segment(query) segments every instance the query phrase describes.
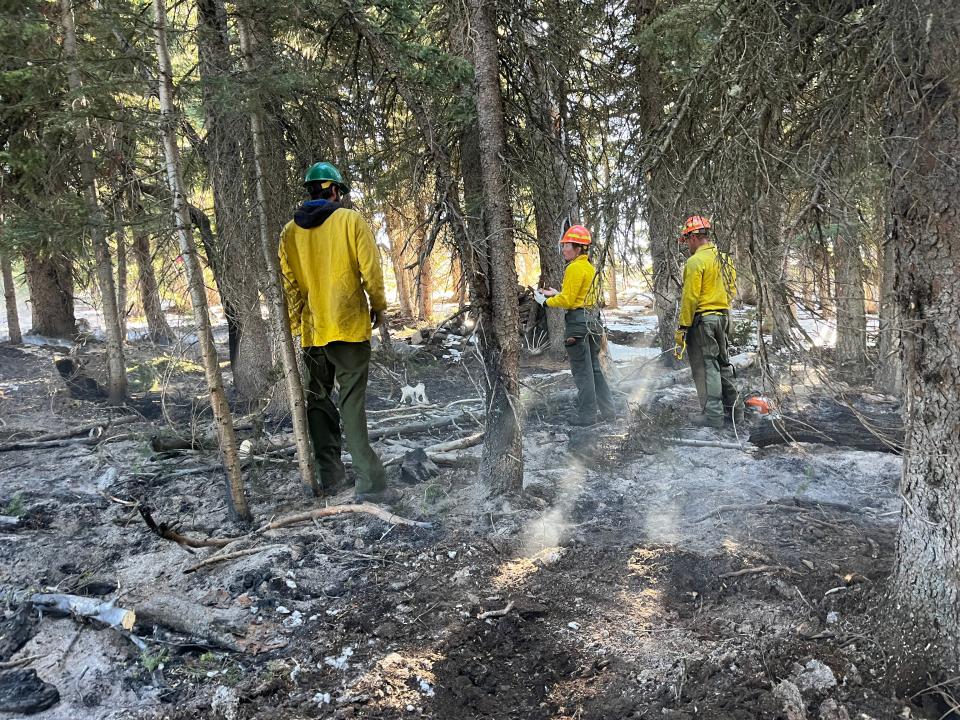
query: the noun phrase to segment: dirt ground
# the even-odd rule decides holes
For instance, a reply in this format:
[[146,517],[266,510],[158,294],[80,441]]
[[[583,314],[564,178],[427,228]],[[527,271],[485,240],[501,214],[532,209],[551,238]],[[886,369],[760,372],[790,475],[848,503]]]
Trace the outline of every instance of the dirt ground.
[[[274,530],[231,546],[252,553],[185,573],[216,548],[189,550],[149,532],[134,503],[147,504],[155,518],[194,536],[237,536],[246,530],[228,520],[223,478],[210,451],[155,454],[148,440],[167,422],[181,429],[206,422],[199,369],[147,346],[133,346],[128,363],[145,367],[139,403],[152,417],[61,446],[0,452],[0,514],[20,516],[20,528],[0,531],[1,584],[8,606],[0,627],[0,661],[19,661],[59,691],[59,702],[32,717],[48,720],[75,718],[499,718],[535,719],[640,718],[937,718],[942,712],[894,698],[881,679],[884,663],[870,618],[892,560],[901,461],[897,455],[815,446],[734,449],[677,445],[674,438],[738,442],[734,432],[686,429],[675,418],[695,408],[695,394],[686,384],[669,389],[616,422],[576,432],[562,420],[563,403],[540,402],[526,419],[524,494],[508,499],[487,497],[469,457],[414,485],[402,483],[398,463],[389,469],[391,483],[404,491],[397,515],[431,523],[429,529],[392,525],[370,515],[349,514]],[[0,345],[0,444],[131,413],[96,401],[72,400],[51,362],[63,349]],[[400,382],[424,382],[433,408],[479,395],[477,365],[422,356],[402,359],[378,355],[370,387],[371,424],[385,426],[397,411]],[[244,473],[256,524],[317,505],[349,502],[349,491],[320,502],[303,496],[290,456],[261,456]],[[120,631],[20,610],[10,594],[23,589],[94,595],[138,611],[137,644]],[[537,356],[525,359],[524,386],[541,400],[573,388],[563,363]],[[384,458],[477,430],[466,420],[460,427],[377,442]],[[201,616],[201,634],[144,620],[151,606],[188,623]],[[247,432],[263,452],[286,432],[281,421]],[[103,349],[91,344],[80,353],[92,376],[98,376]],[[637,359],[616,365],[620,378],[637,371]]]

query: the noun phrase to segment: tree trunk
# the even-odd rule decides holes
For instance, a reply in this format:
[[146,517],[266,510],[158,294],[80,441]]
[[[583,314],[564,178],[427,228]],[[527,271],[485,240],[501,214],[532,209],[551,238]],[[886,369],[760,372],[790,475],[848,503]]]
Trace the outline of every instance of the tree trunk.
[[607,257],[607,294],[607,308],[612,309],[617,309],[619,305],[618,291],[616,269],[612,254]]
[[433,314],[433,295],[434,283],[432,263],[428,246],[428,229],[424,226],[417,233],[418,246],[417,251],[417,294],[418,316],[421,321],[431,322]]
[[[281,357],[288,395],[302,485],[307,492],[319,497],[324,493],[318,480],[305,409],[305,396],[289,323],[287,308],[280,281],[281,273],[277,249],[271,239],[267,210],[267,200],[261,164],[261,155],[263,147],[263,124],[260,110],[255,104],[251,104],[250,117],[257,198],[258,220],[262,253],[266,269],[266,280],[265,287],[274,335],[280,338]],[[238,16],[238,29],[245,70],[248,75],[252,75],[254,64],[254,50],[246,19]]]
[[899,397],[903,390],[899,309],[896,303],[894,282],[896,277],[896,251],[893,238],[888,231],[883,244],[881,296],[879,317],[878,364],[875,382],[878,389],[885,393]]
[[[537,245],[541,273],[538,284],[542,287],[552,287],[557,289],[561,287],[565,267],[565,263],[559,251],[559,241],[562,236],[564,220],[568,216],[563,210],[559,203],[552,203],[547,192],[538,192],[537,188],[543,188],[543,182],[533,184],[534,202],[534,211],[537,234]],[[556,358],[564,356],[565,326],[564,309],[544,307],[546,316],[549,345],[549,353]]]
[[[650,251],[653,268],[652,287],[654,311],[658,318],[657,344],[660,349],[666,351],[674,346],[674,335],[676,328],[680,286],[678,276],[678,246],[675,228],[676,223],[671,221],[669,197],[672,192],[666,184],[669,179],[662,170],[655,170],[649,180],[650,196],[647,202],[647,222],[650,240]],[[672,360],[666,355],[663,362],[668,363]]]
[[[96,272],[101,298],[105,325],[108,372],[109,401],[113,404],[123,404],[127,393],[127,385],[122,336],[120,327],[111,259],[106,239],[102,213],[97,193],[93,150],[88,118],[82,117],[76,121],[77,151],[81,180],[96,259]],[[61,0],[61,17],[64,29],[64,51],[68,61],[67,67],[68,81],[72,93],[77,95],[81,108],[85,108],[86,104],[77,58],[77,43],[72,4],[72,0]]]
[[387,235],[390,243],[390,255],[395,277],[400,308],[400,319],[407,323],[412,323],[414,316],[412,303],[411,284],[411,274],[407,267],[407,261],[408,253],[406,252],[403,225],[400,214],[394,207],[387,207],[384,211],[384,215]]
[[261,253],[255,231],[256,223],[244,192],[245,166],[242,157],[242,141],[248,137],[248,124],[233,100],[230,84],[235,66],[228,35],[226,14],[222,0],[197,0],[199,69],[207,134],[205,155],[213,194],[216,228],[210,261],[218,276],[218,285],[230,333],[231,362],[234,388],[239,397],[248,400],[259,398],[268,390],[273,366],[270,339],[261,311],[259,286]]
[[836,350],[838,363],[854,373],[861,373],[866,366],[866,325],[863,277],[864,267],[860,246],[860,239],[855,231],[855,225],[842,215],[838,232],[834,241],[836,315],[837,333]]
[[[138,286],[141,303],[147,323],[150,340],[159,345],[169,345],[176,339],[163,312],[159,289],[153,265],[153,256],[151,250],[149,236],[140,225],[132,225],[133,244],[133,252],[138,268]],[[128,182],[128,203],[132,213],[136,216],[142,212],[141,207],[139,185],[135,182]]]
[[516,250],[508,179],[504,161],[507,156],[505,126],[500,82],[495,3],[488,0],[470,0],[476,76],[476,104],[480,138],[480,156],[484,188],[484,202],[490,231],[489,254],[492,324],[483,329],[487,383],[487,409],[485,441],[480,466],[481,477],[494,494],[517,493],[522,489],[523,471],[519,394],[519,315],[517,297],[517,274],[513,260]]
[[905,399],[906,449],[900,490],[904,499],[890,588],[889,621],[894,677],[916,689],[929,685],[928,672],[947,677],[960,672],[960,441],[960,363],[960,201],[960,92],[955,71],[960,65],[956,28],[960,27],[960,5],[938,0],[923,0],[898,6],[891,19],[890,95],[885,133],[892,176],[891,203],[893,238],[896,251],[896,298],[901,318]]
[[30,298],[32,320],[30,333],[49,337],[74,338],[77,332],[74,311],[74,285],[72,260],[66,256],[50,252],[54,242],[48,241],[43,248],[23,250],[25,272]]
[[12,267],[10,257],[7,252],[0,252],[0,270],[1,268],[6,310],[6,317],[10,344],[21,345],[22,340]]
[[454,294],[457,300],[457,307],[458,311],[463,309],[466,304],[466,284],[463,269],[463,265],[458,248],[451,248],[451,273],[453,289]]
[[181,252],[187,271],[191,297],[208,388],[227,477],[227,502],[232,514],[239,520],[248,521],[252,519],[245,494],[237,448],[237,442],[230,409],[227,402],[212,333],[201,267],[191,231],[190,220],[183,190],[176,133],[177,119],[173,102],[172,69],[166,35],[166,15],[165,0],[153,0],[156,45],[159,68],[159,92],[165,163],[172,199],[174,216]]
[[117,270],[117,297],[118,319],[121,338],[125,341],[127,337],[128,297],[128,268],[126,238],[122,215],[118,215],[117,221],[116,244]]

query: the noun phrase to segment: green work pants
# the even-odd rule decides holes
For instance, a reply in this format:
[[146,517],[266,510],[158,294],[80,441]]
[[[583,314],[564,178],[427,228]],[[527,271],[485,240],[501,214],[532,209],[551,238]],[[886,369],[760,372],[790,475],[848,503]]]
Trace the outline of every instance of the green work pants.
[[[385,471],[381,461],[370,445],[366,420],[365,404],[371,349],[369,341],[359,342],[333,342],[321,347],[308,347],[303,349],[306,372],[305,384],[307,417],[321,484],[327,490],[344,480],[345,471],[341,458],[341,419],[356,476],[355,493],[375,493],[386,489]],[[339,386],[339,412],[331,397],[335,379]]]
[[735,383],[734,369],[728,354],[726,332],[729,319],[725,314],[697,315],[692,327],[687,332],[687,349],[693,378],[699,398],[702,412],[711,420],[718,424],[722,423],[725,409],[728,413],[742,407]]
[[565,345],[569,360],[574,381],[578,390],[577,409],[579,419],[584,422],[592,423],[597,421],[598,412],[605,417],[614,416],[614,407],[610,392],[599,361],[599,352],[603,329],[595,313],[581,309],[567,311],[565,318]]

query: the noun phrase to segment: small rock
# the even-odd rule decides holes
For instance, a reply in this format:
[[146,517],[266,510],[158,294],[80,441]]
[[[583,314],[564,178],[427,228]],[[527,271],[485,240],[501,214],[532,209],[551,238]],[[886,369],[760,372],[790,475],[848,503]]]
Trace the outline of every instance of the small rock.
[[570,629],[574,631],[579,631],[581,627],[579,623],[575,622],[569,622],[567,626]]
[[293,628],[301,626],[303,623],[303,618],[302,613],[298,610],[294,610],[289,616],[283,620],[282,625],[288,628]]
[[849,720],[849,715],[845,707],[841,705],[833,698],[829,698],[820,705],[819,712],[819,716],[820,720]]
[[313,702],[319,705],[327,705],[331,703],[331,697],[330,693],[324,692],[318,692],[312,697]]
[[411,704],[407,704],[406,706],[406,710],[409,712],[413,712],[415,709],[413,705]]
[[783,680],[773,689],[773,694],[782,704],[785,720],[806,720],[806,716],[805,705],[799,688],[792,682],[788,680]]
[[833,672],[828,666],[817,660],[810,660],[806,664],[802,672],[795,678],[796,684],[802,692],[824,692],[829,689],[837,686],[837,681]]
[[840,618],[839,613],[835,611],[832,611],[827,614],[826,619],[826,624],[834,624],[838,623]]
[[291,613],[291,611],[287,608],[284,606],[280,605],[276,607],[276,613],[279,614],[286,615]]

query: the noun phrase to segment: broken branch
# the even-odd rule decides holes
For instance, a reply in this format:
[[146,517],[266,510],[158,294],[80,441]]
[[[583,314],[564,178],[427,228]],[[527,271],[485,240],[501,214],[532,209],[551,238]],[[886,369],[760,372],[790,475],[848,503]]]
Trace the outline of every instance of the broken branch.
[[255,533],[261,534],[267,531],[309,521],[318,518],[329,517],[341,514],[358,512],[371,514],[389,523],[424,528],[432,527],[430,523],[410,520],[397,515],[369,503],[330,506],[280,518],[260,527]]

